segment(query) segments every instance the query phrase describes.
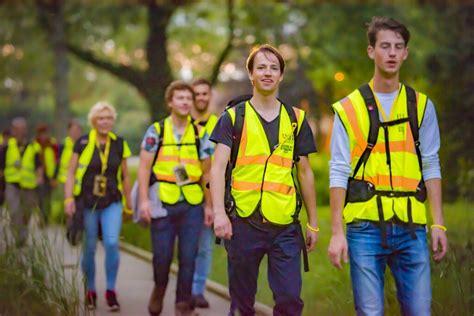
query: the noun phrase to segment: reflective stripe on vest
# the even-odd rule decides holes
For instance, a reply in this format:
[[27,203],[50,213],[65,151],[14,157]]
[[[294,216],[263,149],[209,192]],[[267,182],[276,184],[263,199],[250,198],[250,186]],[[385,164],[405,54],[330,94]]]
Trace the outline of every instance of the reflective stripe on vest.
[[[96,143],[97,131],[93,128],[89,133],[88,138],[88,142],[86,146],[80,155],[78,160],[78,164],[76,168],[75,175],[74,196],[80,196],[82,189],[82,181],[89,165],[92,159],[94,152],[96,149]],[[122,192],[122,186],[121,165],[120,165],[117,172],[117,184],[118,190]],[[111,140],[116,140],[117,136],[110,131],[108,135]]]
[[19,184],[21,188],[28,189],[35,189],[37,186],[37,180],[35,160],[35,156],[39,153],[40,149],[39,145],[36,142],[27,144],[22,157],[17,144],[17,140],[13,137],[9,139],[6,156],[5,177],[5,181],[8,183],[15,183]]
[[[294,128],[300,129],[304,118],[304,111],[294,108],[297,120],[297,126],[292,126],[291,120],[283,104],[280,111],[279,143],[275,149],[271,152],[266,134],[257,114],[249,102],[245,102],[245,114],[240,144],[235,167],[232,172],[232,188],[231,192],[236,202],[237,212],[240,217],[247,217],[251,215],[260,201],[262,215],[270,222],[283,225],[291,223],[296,209],[296,191],[292,175],[294,147]],[[228,112],[233,122],[235,122],[235,108],[231,108]]]
[[58,181],[65,184],[67,177],[70,160],[72,156],[74,146],[74,142],[73,141],[70,137],[66,137],[64,141],[63,149],[62,150],[59,164],[58,177]]
[[[412,133],[408,122],[388,127],[390,160],[392,177],[387,162],[384,128],[380,128],[376,145],[373,149],[365,166],[360,168],[355,178],[368,181],[374,184],[376,190],[389,191],[414,192],[422,178]],[[360,91],[356,90],[347,97],[332,105],[348,133],[351,156],[352,173],[367,144],[370,123],[366,105]],[[407,199],[411,200],[414,223],[426,224],[426,212],[424,204],[418,201],[413,197],[391,197],[381,196],[384,219],[389,220],[395,215],[404,222],[408,222],[407,209]],[[346,224],[356,219],[379,221],[377,209],[376,195],[370,200],[365,202],[349,203],[345,206],[343,214]],[[397,103],[393,105],[389,119],[390,121],[407,118],[407,99],[405,87],[402,85]],[[421,125],[427,101],[426,95],[416,92],[417,102],[418,125]]]
[[[182,193],[186,201],[193,205],[200,204],[203,200],[203,192],[199,182],[202,175],[201,165],[195,142],[195,133],[191,121],[187,125],[183,135],[179,143],[184,145],[179,146],[174,135],[170,116],[164,120],[164,134],[163,143],[159,150],[156,161],[153,166],[153,171],[158,181],[160,181],[159,190],[160,198],[164,203],[173,204],[177,203]],[[180,164],[184,165],[187,174],[192,183],[179,187],[176,183],[176,177],[172,169]],[[155,123],[155,127],[159,133],[159,125]]]

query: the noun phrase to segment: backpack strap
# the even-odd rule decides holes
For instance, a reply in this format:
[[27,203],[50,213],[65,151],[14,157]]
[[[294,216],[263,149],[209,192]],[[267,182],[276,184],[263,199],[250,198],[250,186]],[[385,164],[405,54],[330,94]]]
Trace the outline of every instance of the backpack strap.
[[412,133],[419,165],[420,171],[422,171],[422,163],[420,147],[419,134],[418,118],[417,107],[416,93],[415,93],[414,89],[407,85],[405,87],[407,98],[407,111],[408,115],[409,123]]
[[367,140],[367,145],[363,153],[359,159],[357,163],[352,177],[354,178],[363,163],[364,167],[370,155],[372,150],[376,144],[378,136],[380,125],[379,114],[375,98],[369,84],[365,84],[359,87],[359,91],[364,99],[364,102],[367,108],[370,122],[369,132]]
[[195,139],[195,143],[197,151],[198,159],[199,160],[200,151],[201,143],[200,144],[199,130],[197,124],[194,124],[194,120],[191,124],[193,128],[194,132]]
[[153,171],[153,167],[156,163],[157,157],[159,153],[159,151],[163,143],[164,135],[164,119],[163,119],[158,122],[158,124],[155,123],[155,129],[158,135],[158,140],[157,149],[154,156],[153,160],[153,164],[152,164],[150,176],[149,183],[150,186],[154,184],[157,180],[155,175]]

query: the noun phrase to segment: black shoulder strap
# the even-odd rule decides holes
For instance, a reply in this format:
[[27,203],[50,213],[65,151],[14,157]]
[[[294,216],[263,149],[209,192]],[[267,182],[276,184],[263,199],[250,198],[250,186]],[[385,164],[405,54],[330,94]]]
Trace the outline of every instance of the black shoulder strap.
[[159,151],[163,143],[164,135],[164,119],[163,119],[158,122],[160,129],[158,137],[158,140],[157,149],[154,156],[153,163],[154,164],[155,164]]
[[231,151],[230,161],[231,167],[231,171],[235,167],[242,134],[244,120],[245,112],[245,101],[235,105],[235,119],[232,130],[232,137],[233,141]]
[[200,142],[199,131],[198,126],[193,122],[191,124],[193,127],[195,138],[195,143],[197,151],[198,157],[199,159],[200,152],[200,148],[201,144]]
[[354,170],[353,177],[355,177],[358,171],[362,164],[366,164],[371,152],[377,141],[380,125],[379,114],[375,98],[371,89],[368,84],[364,84],[358,89],[364,99],[365,104],[368,111],[369,118],[370,124],[368,137],[367,142],[367,146],[364,151],[356,165]]
[[[296,114],[292,106],[288,105],[280,100],[281,104],[282,103],[286,110],[290,118],[290,120],[292,124],[292,126],[296,126],[295,127],[293,130],[294,139],[296,140],[296,138],[298,131],[298,122],[296,116]],[[295,124],[297,125],[294,125]]]
[[420,148],[419,133],[418,119],[416,94],[413,88],[405,84],[405,88],[407,99],[407,110],[409,122],[413,137],[417,156],[419,165],[420,171],[422,171],[422,164]]

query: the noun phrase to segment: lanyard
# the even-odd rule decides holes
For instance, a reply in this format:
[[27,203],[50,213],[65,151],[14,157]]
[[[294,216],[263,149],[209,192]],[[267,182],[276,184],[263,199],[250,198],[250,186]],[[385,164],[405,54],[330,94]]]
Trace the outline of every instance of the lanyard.
[[105,145],[105,149],[103,153],[101,149],[100,150],[100,145],[97,137],[96,140],[96,146],[98,150],[101,162],[101,174],[104,175],[107,168],[107,164],[110,151],[110,142],[111,144],[110,138],[111,137],[107,136],[107,140]]
[[[374,86],[373,80],[374,82],[373,78],[372,78],[369,83],[369,85],[371,89],[374,93],[373,94],[378,108],[384,122],[385,122],[389,121],[382,106],[381,105],[375,92],[374,89],[373,84]],[[390,114],[389,118],[392,118],[392,114],[394,113],[394,109],[396,106],[397,105],[401,90],[402,86],[401,84],[397,95],[392,105]]]

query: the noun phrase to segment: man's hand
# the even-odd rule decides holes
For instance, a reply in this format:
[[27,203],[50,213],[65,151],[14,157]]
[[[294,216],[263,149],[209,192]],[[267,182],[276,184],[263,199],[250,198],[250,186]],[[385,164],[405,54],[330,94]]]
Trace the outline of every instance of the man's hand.
[[214,230],[216,237],[226,239],[231,239],[232,235],[232,225],[228,217],[225,213],[226,212],[216,212],[214,218]]
[[431,230],[432,249],[433,253],[433,258],[435,261],[439,261],[446,255],[448,248],[448,243],[446,233],[445,231],[439,228],[435,227],[434,226]]
[[72,217],[76,210],[75,203],[74,199],[72,199],[65,202],[65,212],[68,217]]
[[140,203],[140,218],[143,219],[144,222],[148,224],[151,222],[151,215],[150,202],[148,199]]
[[319,237],[318,232],[313,231],[308,228],[306,230],[306,248],[308,252],[309,252],[315,249],[314,248],[317,242],[318,238]]
[[208,206],[204,206],[204,224],[209,227],[211,226],[214,220],[214,215],[212,207]]
[[348,247],[346,238],[344,234],[341,234],[334,234],[332,235],[328,249],[328,254],[332,265],[339,269],[342,269],[341,256],[345,264],[348,262]]

